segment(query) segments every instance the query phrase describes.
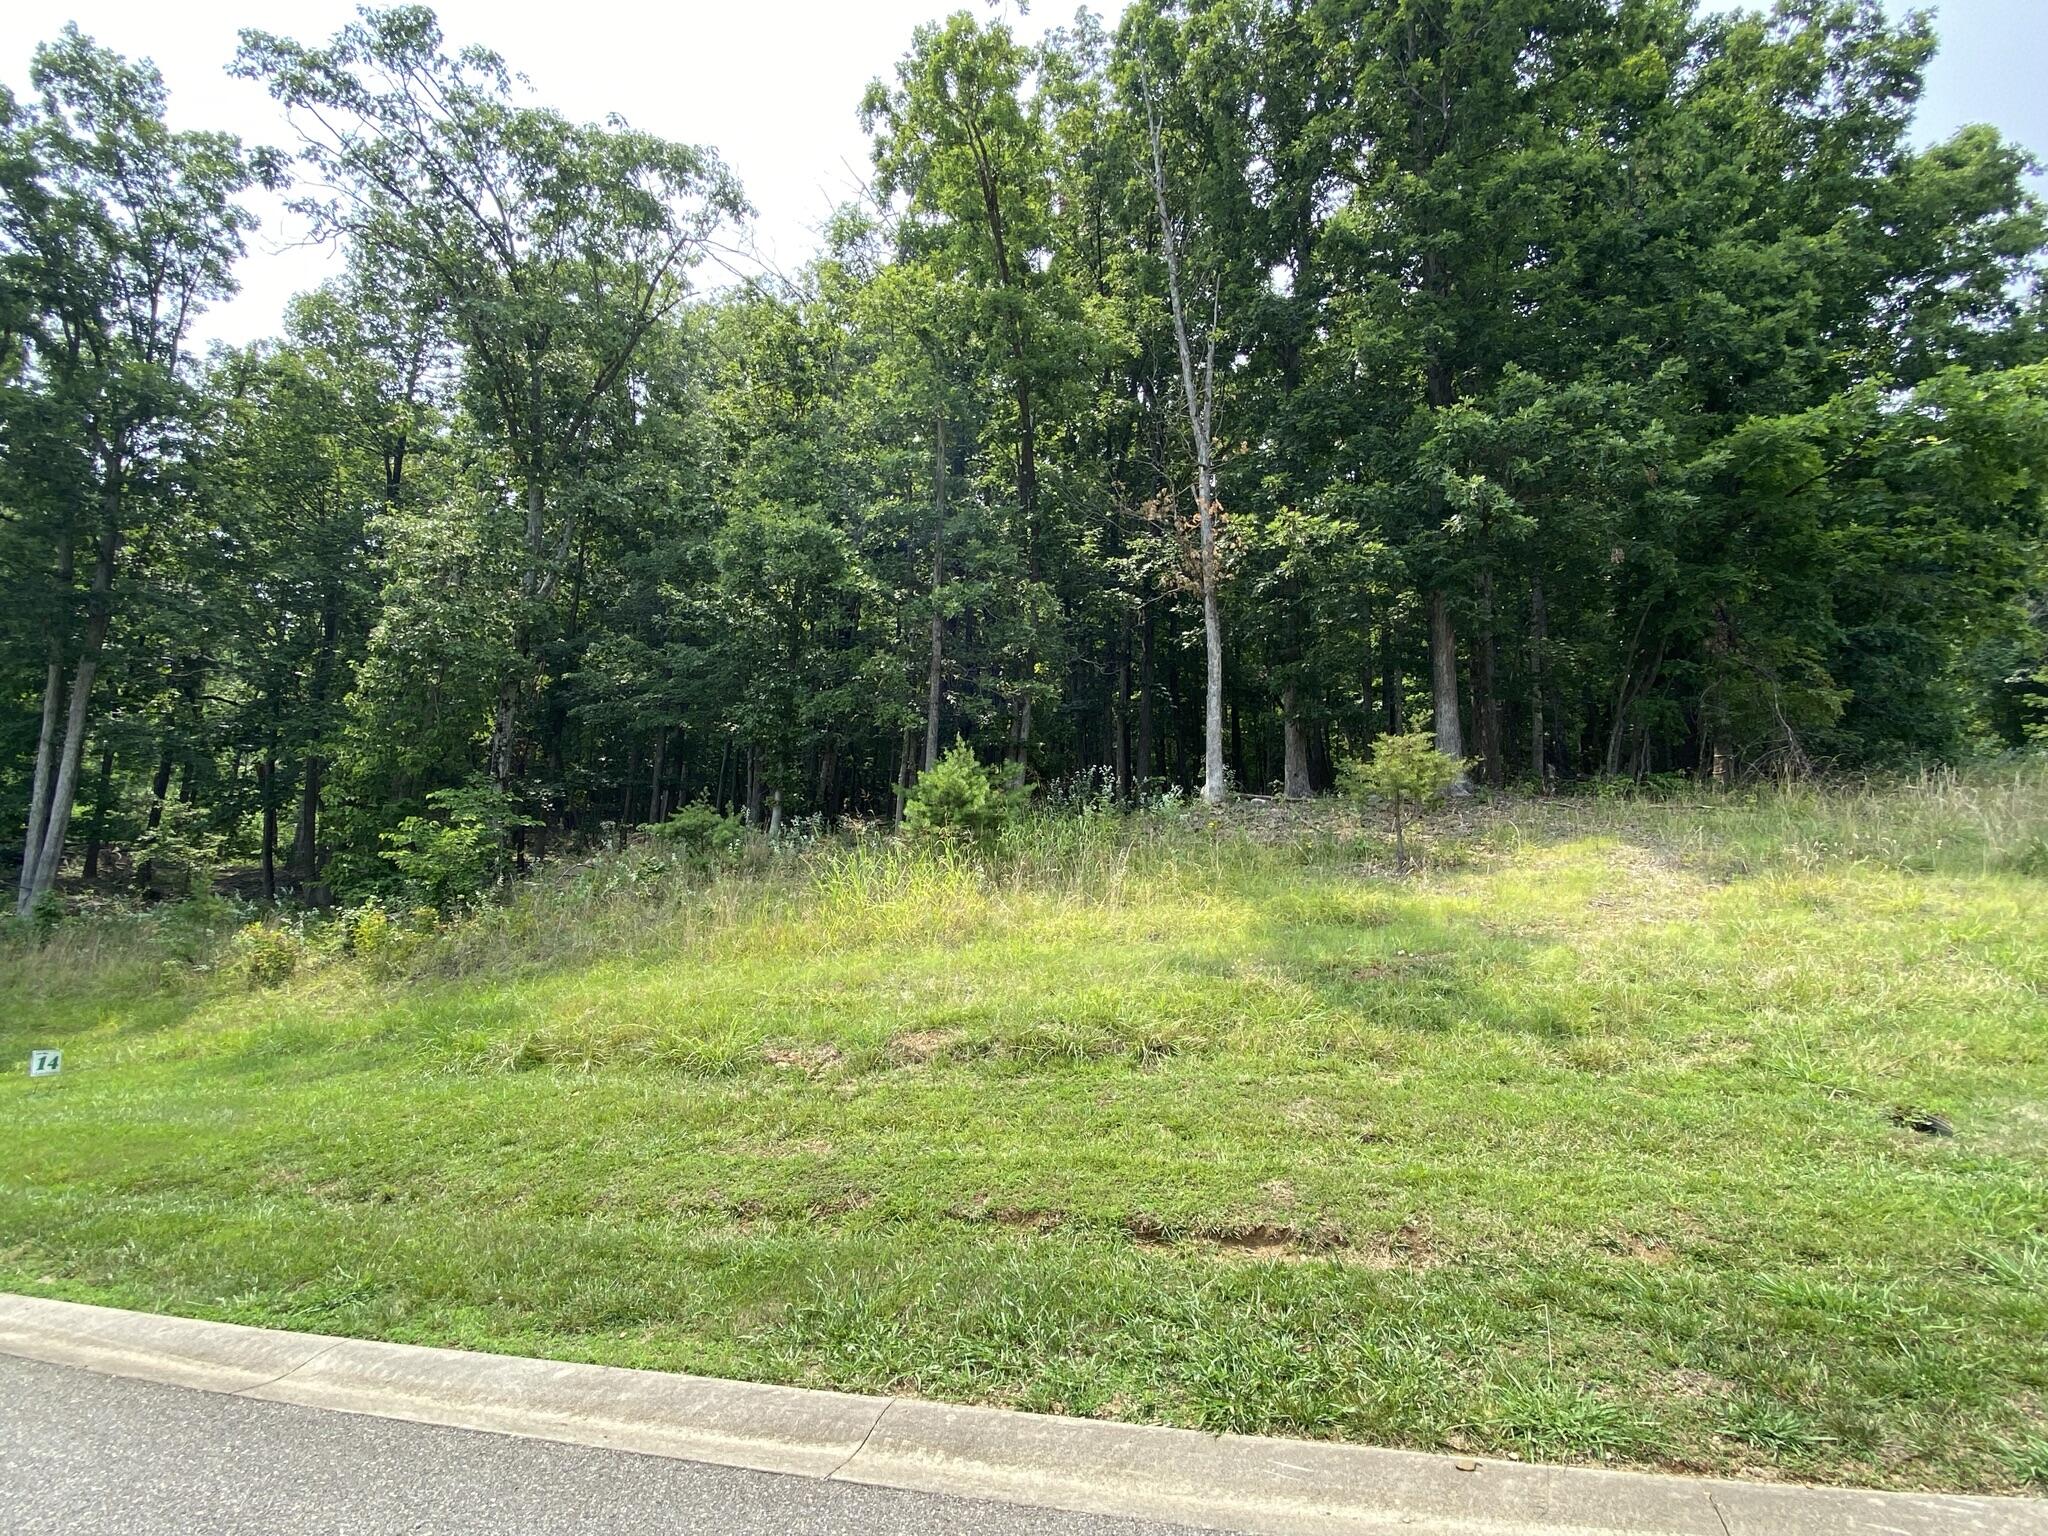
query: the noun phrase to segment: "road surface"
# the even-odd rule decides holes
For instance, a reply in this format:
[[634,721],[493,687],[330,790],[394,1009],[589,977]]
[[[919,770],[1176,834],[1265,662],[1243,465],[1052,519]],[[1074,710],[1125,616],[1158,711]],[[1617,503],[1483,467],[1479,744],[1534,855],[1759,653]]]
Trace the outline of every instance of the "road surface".
[[980,1536],[1187,1536],[1186,1529],[758,1472],[251,1400],[0,1356],[0,1523],[11,1536],[391,1536],[909,1536],[972,1532]]

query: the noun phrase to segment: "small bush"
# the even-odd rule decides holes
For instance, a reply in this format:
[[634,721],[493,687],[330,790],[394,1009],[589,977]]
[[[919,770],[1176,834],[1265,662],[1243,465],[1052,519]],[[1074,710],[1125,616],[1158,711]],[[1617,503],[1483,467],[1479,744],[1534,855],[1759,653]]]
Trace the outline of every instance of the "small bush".
[[2027,876],[2048,877],[2048,833],[2037,832],[2026,838],[2000,855],[1998,862],[2006,871]]
[[380,855],[397,873],[404,898],[441,914],[474,900],[498,882],[507,871],[507,836],[513,828],[535,824],[513,810],[509,797],[489,786],[437,791],[428,797],[429,806],[441,816],[407,816],[396,829],[382,834]]
[[393,958],[407,946],[411,936],[381,902],[374,898],[338,914],[332,926],[341,934],[341,946],[346,953],[358,959],[375,964]]
[[700,800],[680,808],[662,823],[645,825],[642,830],[657,843],[664,845],[694,866],[708,869],[734,862],[745,846],[746,829],[739,817],[721,813],[704,801]]
[[45,892],[36,900],[26,917],[21,920],[30,930],[37,941],[45,940],[53,933],[66,914],[62,900],[53,892]]
[[1354,800],[1383,797],[1391,801],[1395,816],[1397,872],[1406,872],[1405,820],[1408,803],[1425,806],[1440,798],[1464,770],[1464,763],[1438,751],[1428,733],[1383,736],[1377,741],[1371,761],[1347,763],[1339,772],[1340,791]]
[[239,929],[229,949],[226,969],[252,986],[272,986],[289,979],[297,970],[306,953],[306,944],[298,929],[253,921]]
[[1015,821],[1021,806],[1022,794],[1001,782],[998,772],[981,764],[965,741],[961,741],[917,781],[905,805],[904,827],[912,835],[943,840],[956,839],[987,843]]

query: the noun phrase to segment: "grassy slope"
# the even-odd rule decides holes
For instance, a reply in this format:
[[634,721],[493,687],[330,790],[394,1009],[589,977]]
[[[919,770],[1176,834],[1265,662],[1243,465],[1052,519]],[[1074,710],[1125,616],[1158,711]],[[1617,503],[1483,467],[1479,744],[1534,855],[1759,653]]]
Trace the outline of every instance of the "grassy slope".
[[[1998,869],[2006,849],[2048,823],[2048,781],[1722,810],[1532,805],[1474,815],[1418,880],[1380,877],[1323,817],[1277,847],[1188,827],[1046,824],[1004,873],[835,851],[703,890],[605,866],[436,938],[398,974],[335,960],[269,990],[194,971],[176,924],[78,926],[41,951],[0,950],[0,1057],[61,1044],[67,1073],[54,1083],[0,1078],[0,1287],[323,1331],[1224,1428],[1914,1486],[2002,1489],[2048,1480],[2048,904],[2041,879]],[[1895,1103],[1947,1113],[1949,1140],[1894,1127]]]

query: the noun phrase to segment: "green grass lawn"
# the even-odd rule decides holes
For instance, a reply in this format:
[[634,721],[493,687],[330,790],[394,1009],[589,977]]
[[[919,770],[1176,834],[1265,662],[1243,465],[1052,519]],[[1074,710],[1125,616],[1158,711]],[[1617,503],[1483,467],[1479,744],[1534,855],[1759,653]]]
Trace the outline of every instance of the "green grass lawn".
[[[834,843],[707,882],[620,856],[540,881],[514,903],[364,958],[315,955],[269,986],[224,963],[201,912],[78,921],[0,952],[0,1288],[317,1331],[1223,1429],[1906,1487],[2013,1490],[2048,1476],[2048,777],[1710,803],[1504,802],[1439,822],[1421,875],[1391,879],[1382,832],[1329,810],[1038,821],[988,864]],[[31,1083],[21,1069],[31,1045],[64,1049],[64,1075]],[[1902,1128],[1900,1110],[1945,1115],[1952,1137]]]

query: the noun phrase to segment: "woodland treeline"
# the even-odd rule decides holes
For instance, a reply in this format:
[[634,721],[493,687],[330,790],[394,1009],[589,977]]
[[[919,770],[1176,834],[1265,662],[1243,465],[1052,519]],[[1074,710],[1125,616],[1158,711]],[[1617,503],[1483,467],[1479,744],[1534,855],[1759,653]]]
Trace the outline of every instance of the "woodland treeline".
[[[1784,0],[1766,15],[1667,0],[1137,0],[1112,32],[1085,12],[1037,46],[971,11],[922,29],[856,108],[873,141],[872,180],[799,273],[768,272],[745,255],[746,199],[714,151],[551,112],[490,52],[451,49],[427,9],[372,10],[324,44],[249,31],[231,67],[276,96],[282,149],[169,128],[157,73],[69,30],[36,54],[28,93],[0,96],[0,787],[15,818],[24,912],[62,875],[159,885],[170,868],[246,859],[267,892],[375,889],[394,848],[452,826],[483,830],[528,853],[707,800],[755,820],[895,816],[908,786],[959,738],[1033,787],[1079,779],[1134,801],[1164,789],[1316,793],[1382,732],[1427,728],[1487,784],[1877,767],[2027,744],[2048,721],[2042,483],[2048,460],[2041,223],[2024,151],[1983,127],[1916,149],[1908,131],[1934,35],[1868,0]],[[193,320],[231,292],[254,186],[285,187],[347,261],[267,342],[200,353]]]

